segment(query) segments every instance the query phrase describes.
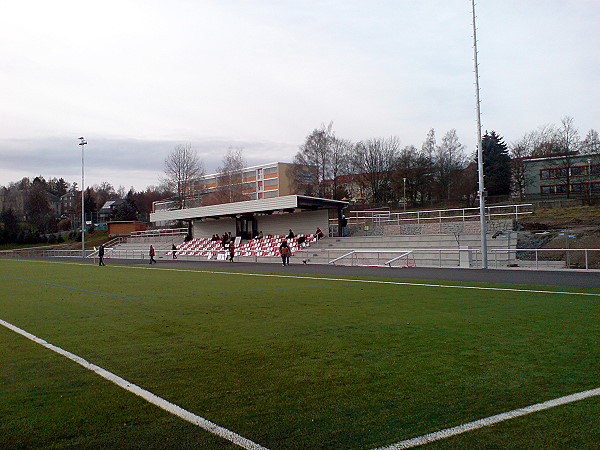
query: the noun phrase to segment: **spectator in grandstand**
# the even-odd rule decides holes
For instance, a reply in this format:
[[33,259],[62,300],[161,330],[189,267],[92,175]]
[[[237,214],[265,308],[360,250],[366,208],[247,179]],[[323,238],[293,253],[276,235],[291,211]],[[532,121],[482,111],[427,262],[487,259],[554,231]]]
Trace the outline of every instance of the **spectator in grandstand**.
[[173,259],[177,259],[177,255],[176,254],[177,248],[173,242],[172,247],[172,257]]
[[262,230],[258,232],[257,239],[263,239],[263,234]]
[[105,245],[101,244],[98,249],[99,265],[100,266],[105,266],[104,259],[104,250],[105,252],[104,246]]
[[229,260],[230,262],[234,262],[235,250],[235,245],[233,239],[229,244]]
[[213,236],[212,234],[211,241],[216,242],[214,241],[219,241],[220,239],[218,235],[219,234],[214,234]]
[[302,235],[298,237],[297,241],[300,246],[304,247],[306,239],[304,235]]
[[287,236],[285,237],[288,239],[293,239],[295,236],[292,230],[293,229],[289,229],[289,232]]
[[152,245],[150,245],[149,254],[150,260],[149,264],[156,263],[155,258],[154,260],[155,254],[155,250]]
[[225,233],[224,233],[221,239],[222,246],[225,247],[227,246],[229,240],[227,232]]
[[314,237],[318,240],[324,237],[324,235],[322,231],[318,226],[317,228]]
[[290,249],[286,240],[284,240],[281,244],[279,248],[279,249],[283,264],[283,266],[289,265],[290,251]]

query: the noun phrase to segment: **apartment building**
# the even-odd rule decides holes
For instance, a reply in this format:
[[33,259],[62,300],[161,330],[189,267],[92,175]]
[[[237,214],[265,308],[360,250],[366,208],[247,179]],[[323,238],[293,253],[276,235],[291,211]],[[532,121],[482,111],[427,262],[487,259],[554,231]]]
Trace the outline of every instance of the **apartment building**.
[[592,154],[588,155],[573,155],[524,159],[525,174],[527,182],[526,195],[528,199],[555,197],[595,197],[600,195],[600,154]]
[[225,201],[258,200],[298,194],[303,194],[307,186],[311,184],[314,176],[314,168],[290,163],[274,162],[245,168],[230,174],[212,173],[192,182],[189,188],[189,196],[196,197],[200,194],[207,196],[214,194],[230,194],[235,197]]

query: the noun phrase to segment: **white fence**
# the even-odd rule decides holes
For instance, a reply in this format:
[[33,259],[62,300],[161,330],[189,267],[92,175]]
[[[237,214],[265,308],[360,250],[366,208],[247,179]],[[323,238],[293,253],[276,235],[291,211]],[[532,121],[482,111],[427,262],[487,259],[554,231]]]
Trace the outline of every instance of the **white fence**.
[[[441,248],[435,249],[428,248],[424,249],[400,250],[393,251],[389,250],[364,249],[358,250],[320,250],[319,258],[330,264],[352,265],[395,266],[406,267],[411,266],[456,268],[461,267],[482,268],[482,254],[479,248],[457,248],[453,249]],[[594,252],[600,252],[600,249],[488,249],[488,268],[498,268],[514,267],[544,269],[580,269],[591,270],[590,255]],[[519,253],[527,255],[528,259],[523,259]]]
[[[346,265],[369,265],[397,267],[417,266],[426,267],[462,267],[481,268],[481,250],[477,248],[435,249],[425,249],[399,250],[344,250],[320,250],[319,254],[320,260],[311,262],[332,263],[340,261]],[[488,249],[488,268],[503,268],[511,266],[535,269],[561,268],[568,269],[600,269],[596,267],[591,267],[590,254],[600,252],[600,249],[520,249]],[[13,258],[81,258],[81,249],[71,250],[32,248],[30,249],[0,250],[0,257]],[[147,250],[115,250],[106,247],[104,259],[148,260]],[[253,262],[279,262],[279,257],[254,257],[236,257],[236,261]],[[179,255],[178,260],[207,261],[206,256],[189,256]],[[308,254],[297,253],[292,262],[310,261]],[[97,251],[86,249],[86,259],[97,258]],[[170,260],[170,256],[157,253],[158,258]],[[529,259],[517,259],[519,253],[528,255]],[[465,252],[468,252],[468,265],[464,266]],[[552,254],[558,255],[552,260]]]
[[[399,224],[408,222],[413,223],[431,222],[432,221],[439,222],[475,220],[479,218],[479,208],[459,208],[455,209],[445,209],[421,211],[395,212],[391,212],[387,210],[353,211],[348,214],[347,218],[350,224],[360,224],[370,221],[375,224]],[[526,211],[526,209],[531,208],[532,204],[517,204],[513,205],[508,205],[490,206],[486,207],[486,216],[487,220],[494,220],[510,218],[517,219],[524,215],[532,214],[532,211]],[[331,224],[337,223],[337,219],[330,219]]]

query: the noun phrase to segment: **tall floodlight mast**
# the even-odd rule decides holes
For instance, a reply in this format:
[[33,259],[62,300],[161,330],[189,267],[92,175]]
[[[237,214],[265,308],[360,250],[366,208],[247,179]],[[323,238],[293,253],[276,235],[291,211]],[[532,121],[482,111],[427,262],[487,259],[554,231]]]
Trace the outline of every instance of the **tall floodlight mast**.
[[487,269],[488,265],[486,213],[485,200],[486,195],[484,185],[483,156],[482,144],[481,127],[480,97],[479,94],[480,90],[479,83],[478,60],[475,14],[475,0],[471,0],[472,6],[473,36],[474,62],[475,85],[476,95],[477,136],[478,173],[478,194],[480,206],[480,222],[481,242],[482,264],[482,269]]
[[85,258],[85,204],[84,197],[85,193],[84,174],[84,147],[87,143],[83,136],[78,139],[80,140],[79,145],[81,146],[82,164],[82,172],[81,179],[82,177],[81,198],[81,224],[82,254],[82,258],[86,259]]

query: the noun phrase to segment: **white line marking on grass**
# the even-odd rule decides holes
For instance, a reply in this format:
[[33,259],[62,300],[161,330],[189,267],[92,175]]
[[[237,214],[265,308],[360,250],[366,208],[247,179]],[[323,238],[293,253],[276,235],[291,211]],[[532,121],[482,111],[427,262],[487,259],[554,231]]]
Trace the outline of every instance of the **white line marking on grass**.
[[395,450],[415,447],[421,445],[453,436],[469,431],[488,426],[507,420],[569,403],[582,400],[594,396],[600,396],[600,388],[585,391],[551,400],[489,417],[450,428],[431,433],[410,439],[398,442],[389,446],[379,447],[373,450]]
[[107,380],[155,405],[164,410],[189,422],[211,433],[221,437],[245,449],[254,450],[267,450],[266,448],[247,439],[231,431],[174,404],[98,366],[93,364],[82,358],[61,348],[56,346],[5,321],[0,318],[0,324],[13,331],[79,364],[89,370],[94,372]]

